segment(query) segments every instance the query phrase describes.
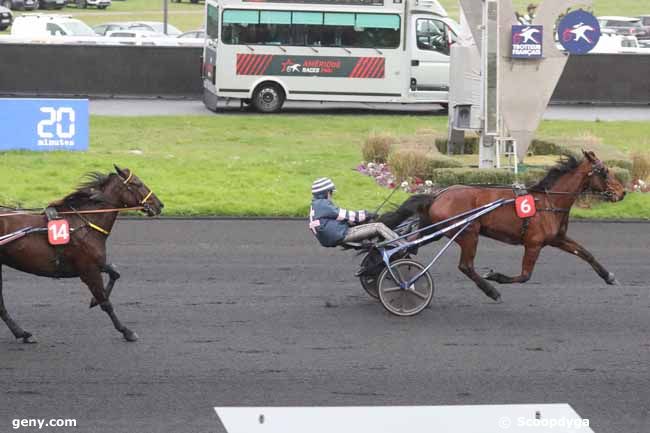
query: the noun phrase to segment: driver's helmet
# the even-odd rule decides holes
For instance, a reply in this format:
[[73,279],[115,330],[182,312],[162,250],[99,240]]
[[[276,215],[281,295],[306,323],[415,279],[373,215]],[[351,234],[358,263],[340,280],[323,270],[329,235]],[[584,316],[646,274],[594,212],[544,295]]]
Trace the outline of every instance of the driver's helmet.
[[319,178],[312,183],[312,195],[317,196],[323,195],[330,191],[336,191],[335,185],[330,178]]

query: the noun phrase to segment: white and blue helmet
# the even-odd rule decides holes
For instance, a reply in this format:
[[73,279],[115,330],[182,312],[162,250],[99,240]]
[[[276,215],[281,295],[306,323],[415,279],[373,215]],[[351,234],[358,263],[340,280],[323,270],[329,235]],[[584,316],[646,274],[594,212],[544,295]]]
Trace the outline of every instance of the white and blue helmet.
[[312,195],[316,195],[330,191],[336,191],[335,185],[330,178],[319,178],[312,183]]

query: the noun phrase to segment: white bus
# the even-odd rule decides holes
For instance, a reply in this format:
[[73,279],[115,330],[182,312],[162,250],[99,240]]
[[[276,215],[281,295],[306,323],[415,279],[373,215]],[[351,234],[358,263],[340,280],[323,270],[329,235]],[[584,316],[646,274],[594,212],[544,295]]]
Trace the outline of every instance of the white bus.
[[278,112],[286,100],[382,103],[447,103],[449,84],[449,50],[458,33],[458,27],[436,0],[206,0],[206,39],[203,56],[204,102],[209,109],[217,110],[219,98],[238,99],[261,112]]

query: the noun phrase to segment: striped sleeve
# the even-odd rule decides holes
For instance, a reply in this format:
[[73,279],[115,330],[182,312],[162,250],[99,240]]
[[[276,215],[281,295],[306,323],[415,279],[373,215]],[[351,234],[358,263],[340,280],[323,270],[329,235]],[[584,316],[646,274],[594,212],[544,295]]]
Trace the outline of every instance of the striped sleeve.
[[352,211],[342,208],[341,207],[338,211],[337,221],[344,221],[351,225],[354,225],[360,223],[364,223],[367,219],[367,211],[363,210],[356,211]]

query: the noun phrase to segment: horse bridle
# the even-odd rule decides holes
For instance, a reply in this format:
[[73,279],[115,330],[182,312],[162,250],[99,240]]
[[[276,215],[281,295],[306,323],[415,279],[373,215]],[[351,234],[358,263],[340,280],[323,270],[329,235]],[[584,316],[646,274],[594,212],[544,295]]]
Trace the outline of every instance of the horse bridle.
[[609,199],[613,198],[615,194],[611,189],[609,182],[607,178],[609,173],[607,167],[600,160],[596,160],[596,161],[592,163],[591,171],[587,175],[587,177],[591,177],[595,174],[601,177],[601,179],[605,182],[606,186],[606,190],[604,192],[594,193],[589,194],[596,195],[601,195],[606,198]]
[[[147,211],[147,212],[151,210],[151,208],[147,202],[153,194],[153,191],[147,187],[143,184],[141,185],[149,191],[146,195],[145,194],[139,204],[142,206],[143,210]],[[129,192],[134,193],[133,189],[130,187],[130,183],[133,177],[133,171],[130,171],[128,176],[124,181],[123,179],[123,184]]]

